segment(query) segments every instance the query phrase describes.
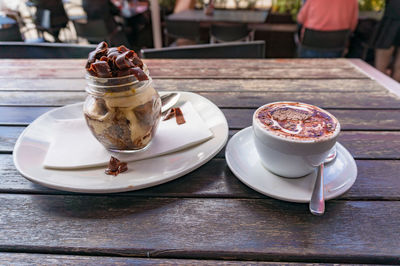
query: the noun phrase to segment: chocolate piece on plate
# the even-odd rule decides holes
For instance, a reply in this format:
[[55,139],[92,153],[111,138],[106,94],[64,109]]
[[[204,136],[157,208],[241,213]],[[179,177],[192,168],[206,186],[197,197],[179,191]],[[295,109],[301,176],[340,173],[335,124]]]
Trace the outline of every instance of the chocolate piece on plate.
[[128,170],[128,167],[126,162],[122,162],[116,158],[112,156],[111,157],[108,166],[108,167],[105,171],[106,174],[109,175],[117,176],[120,173],[124,172]]

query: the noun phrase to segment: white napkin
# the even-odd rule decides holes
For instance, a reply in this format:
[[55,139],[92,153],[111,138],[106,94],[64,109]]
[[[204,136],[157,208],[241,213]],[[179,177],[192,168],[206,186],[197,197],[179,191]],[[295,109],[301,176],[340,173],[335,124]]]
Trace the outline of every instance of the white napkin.
[[161,121],[150,145],[146,150],[130,154],[114,153],[108,151],[95,138],[90,131],[84,119],[73,119],[57,120],[53,128],[52,139],[42,166],[47,168],[66,169],[76,169],[97,166],[107,165],[112,155],[125,162],[145,159],[177,151],[203,142],[213,137],[213,133],[195,110],[190,102],[186,102],[183,106],[180,107],[184,116],[186,123],[179,125],[176,122],[175,117],[166,121]]

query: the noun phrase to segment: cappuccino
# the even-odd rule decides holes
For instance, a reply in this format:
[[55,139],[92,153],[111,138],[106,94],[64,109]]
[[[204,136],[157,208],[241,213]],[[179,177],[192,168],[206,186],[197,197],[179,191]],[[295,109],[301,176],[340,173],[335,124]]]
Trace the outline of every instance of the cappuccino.
[[321,141],[333,136],[338,126],[338,122],[335,117],[324,110],[315,106],[303,103],[293,102],[278,102],[265,105],[255,113],[255,117],[258,122],[263,128],[272,134],[283,138],[301,141]]

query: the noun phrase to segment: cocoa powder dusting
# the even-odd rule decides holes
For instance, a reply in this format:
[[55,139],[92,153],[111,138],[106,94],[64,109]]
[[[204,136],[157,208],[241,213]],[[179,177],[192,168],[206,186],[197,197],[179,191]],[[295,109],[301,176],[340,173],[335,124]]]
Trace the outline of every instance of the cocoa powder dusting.
[[292,120],[303,121],[311,117],[311,113],[310,112],[292,109],[286,108],[280,108],[275,111],[271,112],[272,114],[272,118],[275,120],[281,120],[279,121],[288,120]]
[[266,107],[257,113],[257,118],[265,127],[279,135],[284,136],[288,136],[299,139],[318,139],[331,134],[336,130],[337,123],[332,116],[318,108],[310,105],[298,103],[278,103]]

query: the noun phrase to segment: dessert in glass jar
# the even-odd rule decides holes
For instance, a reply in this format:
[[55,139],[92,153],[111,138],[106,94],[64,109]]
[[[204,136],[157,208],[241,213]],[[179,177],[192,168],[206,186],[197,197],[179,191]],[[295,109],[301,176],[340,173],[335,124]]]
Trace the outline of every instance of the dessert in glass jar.
[[152,85],[152,79],[150,78],[146,67],[139,58],[134,51],[130,50],[123,46],[108,48],[106,43],[102,42],[97,46],[96,50],[90,53],[86,67],[87,73],[86,77],[87,83],[86,91],[88,95],[84,104],[84,115],[87,123],[91,131],[98,141],[105,146],[108,150],[118,152],[133,152],[145,149],[150,143],[155,133],[161,117],[161,101],[159,95]]

